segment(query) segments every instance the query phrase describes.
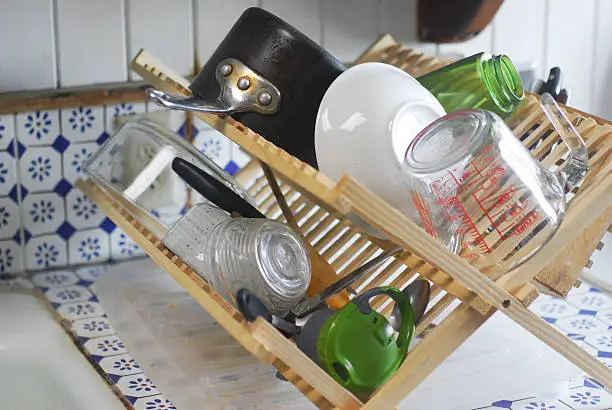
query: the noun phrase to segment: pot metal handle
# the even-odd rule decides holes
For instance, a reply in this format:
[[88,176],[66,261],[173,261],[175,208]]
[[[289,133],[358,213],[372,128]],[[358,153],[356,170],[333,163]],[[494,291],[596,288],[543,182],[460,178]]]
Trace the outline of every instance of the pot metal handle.
[[160,106],[170,109],[199,112],[221,114],[230,114],[239,110],[239,108],[227,106],[220,104],[216,105],[202,100],[194,96],[186,96],[167,93],[156,89],[149,88],[145,92],[149,100]]
[[219,94],[214,102],[208,101],[194,95],[188,96],[168,93],[150,88],[146,90],[147,97],[153,102],[165,108],[188,111],[217,114],[229,114],[247,111],[267,115],[276,113],[279,109],[281,101],[281,94],[277,87],[265,78],[251,69],[239,60],[232,58],[228,58],[219,63],[215,72],[215,77],[219,86]]

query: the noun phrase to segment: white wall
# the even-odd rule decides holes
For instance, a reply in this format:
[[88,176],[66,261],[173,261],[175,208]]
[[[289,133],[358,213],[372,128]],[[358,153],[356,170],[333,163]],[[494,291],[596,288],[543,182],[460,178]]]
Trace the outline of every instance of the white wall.
[[420,44],[416,43],[416,0],[87,0],[2,0],[3,11],[0,15],[0,35],[4,55],[0,59],[0,91],[10,91],[71,86],[138,79],[127,68],[129,61],[140,48],[145,47],[183,74],[187,73],[193,65],[195,50],[201,61],[205,60],[244,8],[254,5],[262,6],[286,19],[345,61],[351,61],[381,33],[390,32],[397,40],[410,44],[430,54],[458,51],[467,54],[483,51],[505,52],[517,63],[537,61],[542,75],[553,65],[560,65],[565,74],[565,83],[571,90],[571,105],[611,119],[612,107],[609,102],[612,98],[612,0],[506,0],[494,21],[483,33],[467,43],[446,45]]

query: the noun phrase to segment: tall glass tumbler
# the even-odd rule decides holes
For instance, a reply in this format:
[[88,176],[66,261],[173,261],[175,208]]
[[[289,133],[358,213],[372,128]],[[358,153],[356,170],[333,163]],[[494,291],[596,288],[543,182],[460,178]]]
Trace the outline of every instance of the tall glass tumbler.
[[416,79],[435,96],[447,112],[471,108],[491,111],[502,117],[508,116],[525,95],[519,74],[511,60],[505,55],[493,55],[486,53],[480,53],[455,62]]

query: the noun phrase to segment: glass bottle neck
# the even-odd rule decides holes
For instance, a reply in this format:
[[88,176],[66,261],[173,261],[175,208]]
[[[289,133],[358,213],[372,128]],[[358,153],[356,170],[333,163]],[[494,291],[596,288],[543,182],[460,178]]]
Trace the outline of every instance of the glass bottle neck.
[[506,112],[510,113],[517,103],[523,98],[524,92],[521,80],[518,72],[509,58],[503,55],[492,56],[483,52],[480,59],[480,71],[483,79],[490,91],[496,105]]

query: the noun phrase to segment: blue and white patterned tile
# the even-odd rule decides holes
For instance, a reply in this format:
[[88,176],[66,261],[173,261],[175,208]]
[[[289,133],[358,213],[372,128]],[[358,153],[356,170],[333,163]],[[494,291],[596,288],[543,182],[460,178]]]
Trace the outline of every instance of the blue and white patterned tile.
[[87,281],[94,282],[107,270],[106,266],[99,265],[97,266],[83,267],[75,270],[76,275],[81,279]]
[[612,309],[607,309],[603,310],[598,310],[595,316],[599,319],[609,324],[610,325],[612,325]]
[[[158,110],[151,111],[147,105],[148,110],[146,114],[138,115],[138,117],[142,117],[153,122],[158,124],[168,130],[184,136],[184,130],[186,118],[186,113],[182,111],[166,109],[162,107]],[[119,122],[126,119],[126,117],[120,117]]]
[[578,315],[574,316],[566,317],[557,320],[555,324],[556,326],[567,334],[576,337],[600,333],[605,331],[608,329],[608,325],[592,316]]
[[137,399],[134,405],[134,410],[177,410],[176,406],[169,400],[162,395],[158,395],[149,397]]
[[73,272],[67,271],[56,271],[52,272],[41,273],[37,274],[32,277],[32,282],[37,286],[42,288],[61,287],[76,285],[80,280]]
[[28,195],[22,202],[21,208],[23,225],[31,235],[39,235],[53,233],[65,222],[66,215],[64,199],[54,192],[40,193]]
[[75,321],[77,320],[98,317],[105,315],[104,311],[99,304],[99,303],[91,301],[82,301],[84,302],[67,303],[62,305],[57,308],[57,312],[64,318],[68,320]]
[[15,276],[17,277],[5,278],[0,279],[0,289],[4,289],[10,291],[19,289],[32,290],[34,289],[34,284],[29,280],[22,276]]
[[498,409],[510,409],[512,404],[512,401],[510,400],[503,399],[492,403],[492,407],[489,408]]
[[59,114],[57,110],[52,110],[48,111],[40,111],[21,113],[17,114],[16,120],[18,140],[23,144],[28,146],[43,145],[51,145],[60,133],[59,120]]
[[68,259],[67,244],[62,238],[54,234],[30,238],[25,247],[26,267],[29,270],[39,270],[51,267],[60,267],[68,264]]
[[96,206],[94,202],[81,191],[77,189],[71,189],[66,198],[66,210],[67,220],[69,220],[71,225],[78,230],[99,227],[102,222],[106,219],[106,215]]
[[117,227],[110,235],[111,257],[115,260],[122,260],[134,257],[144,256],[145,252],[126,234]]
[[68,242],[69,256],[70,264],[94,263],[108,260],[110,255],[109,238],[108,234],[101,229],[94,229],[90,230],[75,232]]
[[116,385],[123,394],[130,397],[135,398],[151,396],[160,394],[160,392],[150,379],[145,374],[138,374],[134,375],[126,376],[120,378]]
[[87,338],[91,338],[112,335],[116,333],[110,324],[107,318],[103,317],[95,317],[93,318],[75,320],[72,324],[72,328],[76,335],[82,337]]
[[231,159],[231,151],[230,140],[222,134],[215,130],[207,131],[198,132],[193,141],[193,146],[202,153],[221,167],[224,168]]
[[598,289],[592,286],[587,283],[580,283],[582,284],[578,287],[572,287],[570,291],[568,293],[568,297],[570,296],[588,293],[591,292],[600,292]]
[[236,144],[232,144],[232,160],[236,165],[238,169],[242,168],[248,164],[252,159],[250,155],[240,148],[240,146]]
[[19,207],[13,199],[8,197],[2,197],[0,200],[0,239],[14,238],[19,229],[20,224]]
[[575,410],[587,409],[596,410],[602,410],[612,408],[612,395],[604,390],[585,386],[571,389],[565,394],[558,399]]
[[63,152],[63,167],[64,177],[69,183],[73,184],[80,178],[85,176],[83,168],[86,161],[99,149],[99,145],[93,141],[88,143],[80,143],[72,144]]
[[536,397],[532,398],[513,402],[512,405],[511,410],[571,410],[571,408],[567,406],[563,403],[557,400],[544,400]]
[[96,141],[104,131],[104,111],[102,106],[81,106],[72,108],[62,109],[61,114],[61,121],[62,125],[61,130],[62,135],[70,141],[75,142]]
[[23,263],[23,248],[13,240],[7,240],[5,241],[0,241],[0,274],[13,273],[21,273],[25,271]]
[[546,319],[550,322],[554,321],[549,319],[557,319],[578,314],[580,310],[561,299],[550,298],[552,299],[536,300],[530,307],[531,310],[538,315]]
[[589,292],[587,293],[571,295],[567,297],[567,301],[578,308],[582,311],[593,312],[609,308],[612,308],[612,297],[600,292]]
[[53,191],[56,186],[62,179],[62,165],[61,156],[56,150],[51,147],[35,147],[28,148],[19,161],[20,173],[20,183],[30,192],[36,192]]
[[15,119],[13,115],[0,115],[0,150],[7,150],[12,143],[15,137],[15,133],[14,126]]
[[57,287],[49,288],[45,293],[45,297],[52,303],[63,304],[61,303],[82,302],[87,301],[91,299],[93,295],[86,287],[75,285],[70,286],[62,287]]
[[592,356],[597,357],[599,352],[598,351],[598,350],[591,345],[587,343],[583,340],[574,340],[574,344],[575,343]]
[[601,362],[608,367],[612,367],[612,357],[600,356],[598,356],[597,359]]
[[124,376],[138,374],[143,372],[138,363],[128,354],[116,355],[118,356],[107,357],[103,358],[99,363],[100,367],[108,374],[120,376]]
[[16,198],[16,194],[11,194],[12,190],[16,190],[17,180],[17,175],[16,160],[8,152],[2,151],[4,152],[0,152],[0,196],[6,196],[10,194],[11,196]]
[[119,117],[127,116],[132,115],[141,114],[146,112],[146,106],[145,102],[129,102],[127,103],[122,103],[114,105],[109,105],[105,106],[105,115],[106,121],[105,128],[106,132],[112,135],[117,129],[117,121]]
[[597,349],[601,352],[605,352],[612,356],[612,332],[606,330],[606,332],[595,334],[587,335],[584,340],[587,343]]
[[84,344],[85,349],[91,354],[95,356],[104,357],[113,356],[127,353],[124,343],[121,341],[119,337],[115,335],[103,337],[98,337],[87,340]]

